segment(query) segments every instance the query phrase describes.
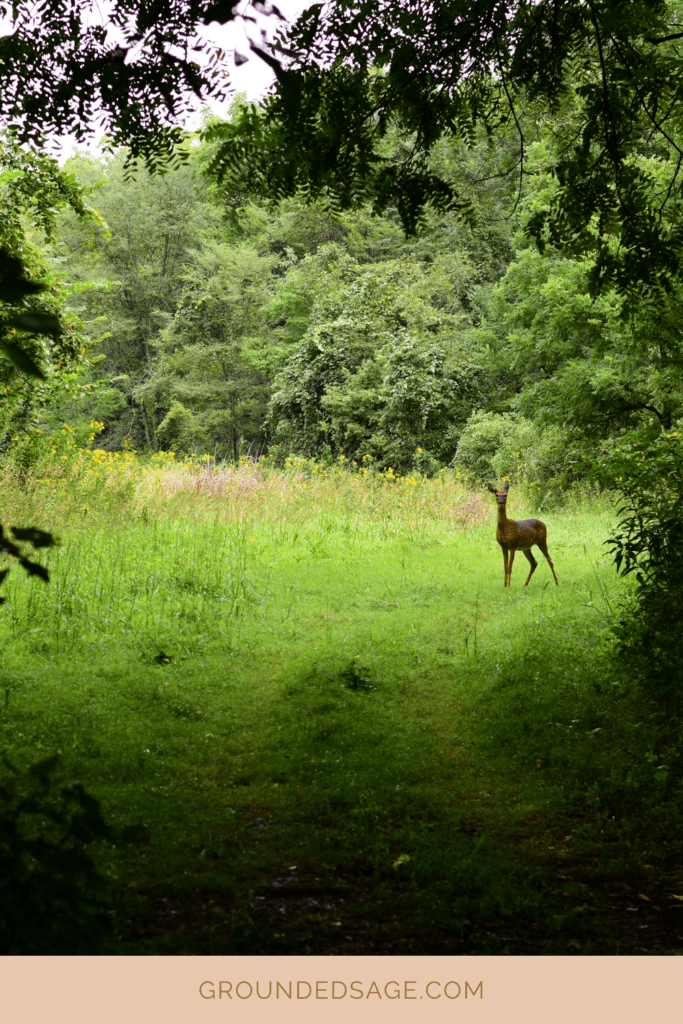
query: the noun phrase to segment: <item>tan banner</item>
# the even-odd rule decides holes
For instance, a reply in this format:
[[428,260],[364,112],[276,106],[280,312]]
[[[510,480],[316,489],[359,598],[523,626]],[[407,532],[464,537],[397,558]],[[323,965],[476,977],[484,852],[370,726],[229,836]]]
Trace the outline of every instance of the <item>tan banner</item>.
[[13,957],[0,960],[0,1017],[9,1024],[47,1024],[54,1021],[75,1024],[215,1024],[226,1021],[248,1024],[298,1024],[326,1021],[377,1024],[409,1021],[421,1024],[461,1021],[470,1024],[602,1024],[611,1019],[623,1024],[641,1024],[650,1018],[661,1024],[681,1021],[680,987],[681,963],[677,958],[505,957],[263,957],[72,958],[68,957]]

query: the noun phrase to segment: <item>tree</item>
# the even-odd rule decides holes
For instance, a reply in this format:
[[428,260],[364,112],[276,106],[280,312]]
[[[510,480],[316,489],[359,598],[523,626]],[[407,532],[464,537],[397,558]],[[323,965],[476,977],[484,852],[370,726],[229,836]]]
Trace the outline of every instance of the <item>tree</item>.
[[[73,390],[69,372],[83,360],[85,344],[77,319],[66,310],[65,290],[52,272],[48,255],[26,229],[27,221],[48,241],[53,237],[58,211],[66,207],[83,219],[91,216],[84,191],[70,175],[62,171],[54,160],[38,152],[19,146],[10,138],[0,136],[0,345],[0,352],[6,357],[0,361],[0,426],[5,447],[11,442],[14,431],[27,425],[38,409],[65,391]],[[48,580],[47,570],[26,556],[25,544],[39,550],[53,545],[53,536],[39,529],[13,527],[9,535],[0,523],[0,553],[16,560],[30,574]],[[0,584],[7,576],[9,568],[0,570]]]
[[14,431],[25,428],[41,408],[67,393],[77,391],[75,370],[83,363],[87,346],[80,321],[67,307],[67,289],[57,275],[49,248],[53,240],[59,213],[67,208],[80,220],[97,219],[88,205],[86,192],[71,175],[59,168],[55,160],[37,151],[18,146],[11,138],[0,134],[0,351],[7,358],[0,360],[0,436],[7,445]]
[[[683,153],[679,109],[683,88],[679,47],[683,32],[679,0],[337,0],[313,5],[279,35],[274,47],[251,46],[278,76],[276,89],[263,105],[247,105],[236,123],[209,127],[209,137],[221,141],[212,169],[218,176],[237,176],[250,188],[281,196],[304,190],[309,196],[332,194],[343,209],[368,201],[378,210],[395,205],[407,230],[415,231],[426,206],[468,212],[468,200],[429,161],[435,147],[444,136],[471,141],[479,124],[495,139],[505,125],[515,126],[519,141],[507,172],[523,183],[528,149],[520,112],[530,103],[542,103],[555,115],[566,145],[552,168],[558,185],[552,203],[528,225],[536,240],[596,253],[591,285],[594,293],[614,282],[623,293],[669,285],[679,274],[683,238],[677,214]],[[0,2],[0,16],[13,19],[13,31],[0,39],[0,115],[22,141],[36,141],[51,133],[72,133],[82,140],[99,121],[114,146],[129,145],[132,160],[141,155],[156,168],[181,140],[178,122],[187,111],[190,96],[222,98],[227,86],[222,53],[214,48],[208,62],[196,31],[211,23],[255,18],[222,0],[113,0],[107,22],[92,25],[89,0],[44,0],[40,5]],[[381,151],[388,133],[398,129],[406,140],[401,152]],[[251,10],[282,18],[276,6],[257,2]],[[650,160],[667,165],[658,191],[650,187],[659,177]]]
[[189,267],[182,273],[183,295],[172,320],[160,335],[158,347],[159,356],[149,380],[136,393],[144,400],[147,396],[157,403],[173,401],[157,430],[162,440],[181,450],[191,448],[211,449],[222,457],[238,459],[243,443],[256,450],[263,448],[263,426],[270,382],[265,333],[265,312],[272,294],[274,256],[261,256],[253,245],[221,243],[208,236],[195,239],[202,247],[189,253]]
[[517,254],[496,290],[491,312],[498,339],[496,357],[523,377],[517,406],[524,414],[539,421],[571,427],[581,437],[596,442],[652,419],[668,431],[683,412],[683,379],[681,375],[680,284],[657,304],[643,303],[626,324],[620,316],[620,303],[612,291],[592,301],[585,290],[586,261],[568,259],[549,253],[544,257],[530,249]]
[[[166,402],[155,403],[152,392],[144,391],[156,365],[160,332],[171,322],[185,289],[184,275],[191,262],[190,254],[202,233],[211,230],[219,219],[216,210],[207,204],[207,185],[192,160],[161,175],[152,175],[142,167],[133,179],[125,173],[126,152],[122,152],[101,161],[82,155],[69,161],[67,167],[91,190],[100,214],[100,224],[88,224],[68,213],[61,219],[59,237],[67,260],[70,279],[79,283],[78,300],[92,318],[102,318],[103,328],[97,372],[113,380],[113,387],[95,394],[88,407],[88,422],[94,418],[108,422],[102,441],[107,448],[120,448],[126,437],[132,437],[137,447],[158,447],[156,428],[169,409]],[[82,291],[93,277],[108,286]]]
[[[370,201],[377,211],[395,205],[408,232],[416,230],[426,206],[469,213],[468,199],[429,162],[435,147],[444,136],[471,141],[480,125],[495,139],[505,126],[514,126],[519,140],[507,171],[523,185],[528,147],[521,112],[529,104],[542,104],[554,115],[564,145],[552,168],[558,186],[552,201],[528,226],[536,240],[596,254],[589,285],[595,293],[614,283],[624,294],[670,286],[680,272],[683,235],[678,215],[683,148],[679,110],[683,89],[682,19],[677,0],[335,0],[312,5],[292,26],[283,27],[273,48],[251,44],[278,77],[275,90],[262,105],[246,105],[236,122],[209,127],[207,136],[221,143],[213,161],[214,174],[239,178],[247,188],[276,196],[330,194],[343,209]],[[114,146],[129,145],[131,159],[141,156],[157,168],[182,140],[178,122],[187,111],[190,96],[222,98],[227,86],[222,52],[215,49],[208,62],[196,31],[211,23],[255,18],[222,0],[113,0],[107,22],[92,25],[89,0],[43,0],[38,9],[26,0],[0,3],[0,15],[13,21],[13,31],[0,39],[0,115],[22,141],[36,141],[51,133],[72,133],[82,140],[99,121]],[[383,143],[397,129],[406,140],[399,154]],[[282,18],[276,6],[257,2],[252,10]]]
[[310,300],[305,333],[274,382],[268,418],[273,439],[285,454],[295,452],[314,457],[326,455],[369,459],[398,469],[427,468],[452,460],[460,428],[485,388],[486,373],[472,347],[471,324],[454,293],[458,282],[463,290],[476,271],[457,253],[443,253],[428,263],[409,258],[362,264],[350,257],[339,244],[328,244],[290,270],[283,290],[290,306],[297,312],[296,293]]
[[[480,125],[494,141],[512,125],[519,139],[506,173],[517,178],[520,196],[527,171],[527,141],[522,113],[531,107],[552,114],[559,143],[550,166],[556,185],[550,203],[528,222],[528,230],[541,248],[550,242],[572,253],[593,253],[589,284],[593,295],[613,284],[627,297],[671,287],[681,271],[683,232],[679,216],[683,146],[679,109],[683,91],[683,56],[677,44],[683,37],[679,3],[665,0],[395,0],[336,0],[328,5],[315,4],[279,36],[269,60],[278,78],[276,90],[259,105],[251,104],[230,124],[209,126],[206,136],[219,144],[211,167],[214,174],[250,190],[279,197],[302,192],[310,196],[329,195],[343,210],[369,201],[377,212],[395,205],[408,232],[416,231],[427,207],[469,214],[469,198],[430,161],[435,149],[444,137],[472,142]],[[405,140],[399,152],[385,142],[398,130]]]

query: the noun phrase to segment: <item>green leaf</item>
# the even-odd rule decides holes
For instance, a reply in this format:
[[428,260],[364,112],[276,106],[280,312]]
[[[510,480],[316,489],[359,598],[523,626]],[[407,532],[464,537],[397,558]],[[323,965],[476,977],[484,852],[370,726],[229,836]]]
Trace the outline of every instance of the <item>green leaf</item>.
[[20,302],[24,297],[36,294],[44,290],[45,286],[38,282],[28,281],[18,276],[6,276],[0,282],[0,300],[6,302],[13,303]]
[[0,342],[0,348],[19,370],[29,375],[45,380],[46,376],[29,355],[22,349],[13,343],[7,342]]
[[59,333],[61,330],[61,323],[55,315],[36,312],[28,312],[19,315],[8,320],[6,324],[20,330],[32,333]]
[[0,300],[7,302],[20,302],[25,296],[35,294],[45,289],[45,285],[38,282],[26,280],[24,268],[21,260],[14,256],[4,247],[0,247]]

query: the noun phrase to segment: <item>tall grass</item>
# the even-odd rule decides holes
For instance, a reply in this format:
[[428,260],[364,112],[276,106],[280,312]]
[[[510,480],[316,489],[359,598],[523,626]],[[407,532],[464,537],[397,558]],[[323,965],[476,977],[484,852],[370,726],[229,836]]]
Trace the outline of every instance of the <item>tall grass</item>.
[[[45,560],[53,581],[47,588],[15,571],[5,586],[6,603],[0,629],[36,653],[59,655],[113,644],[147,650],[149,645],[195,653],[216,649],[230,640],[236,619],[248,612],[263,617],[280,603],[273,567],[286,574],[290,594],[317,563],[347,563],[370,556],[389,558],[381,576],[386,589],[415,546],[433,547],[435,553],[457,548],[456,534],[464,533],[460,547],[469,554],[477,544],[491,558],[499,549],[480,530],[496,516],[483,491],[472,491],[452,475],[395,478],[393,474],[349,472],[343,467],[328,469],[293,458],[285,471],[248,462],[239,466],[205,467],[190,461],[177,465],[169,458],[145,464],[125,452],[122,459],[107,453],[87,452],[61,474],[4,475],[4,520],[53,530],[61,541]],[[573,548],[566,515],[552,537],[555,552]],[[596,525],[611,514],[607,508],[592,517]],[[461,586],[469,590],[472,580],[461,576]],[[491,588],[500,574],[490,568]],[[443,561],[430,555],[422,562]]]
[[430,518],[461,526],[483,521],[490,511],[482,493],[474,493],[455,474],[444,473],[433,479],[418,475],[396,477],[393,472],[349,471],[345,463],[328,468],[299,458],[289,458],[285,470],[279,470],[264,461],[243,460],[240,465],[206,465],[191,458],[176,462],[173,453],[162,453],[147,460],[137,459],[133,453],[112,453],[79,449],[62,465],[48,462],[27,473],[5,466],[2,478],[5,518],[41,516],[50,526],[78,525],[81,519],[105,523],[112,517],[117,524],[122,512],[148,521],[151,517],[184,514],[195,518],[217,513],[226,520],[241,520],[250,515],[260,518],[296,517],[300,510],[306,519],[312,506],[343,515],[365,513],[371,516]]

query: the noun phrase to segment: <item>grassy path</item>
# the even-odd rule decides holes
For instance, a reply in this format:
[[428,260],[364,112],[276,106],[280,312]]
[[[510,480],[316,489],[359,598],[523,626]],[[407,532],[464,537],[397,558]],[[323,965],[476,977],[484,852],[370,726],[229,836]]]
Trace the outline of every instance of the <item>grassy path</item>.
[[[17,764],[60,750],[63,778],[77,778],[102,801],[105,818],[118,825],[141,824],[142,839],[131,845],[100,844],[96,860],[112,881],[114,919],[123,951],[149,953],[290,952],[667,952],[681,946],[671,901],[637,933],[629,922],[654,913],[634,888],[655,899],[656,838],[633,829],[623,803],[628,798],[618,752],[630,730],[647,724],[647,711],[626,695],[599,648],[620,585],[601,553],[611,522],[607,513],[553,515],[548,542],[561,585],[557,589],[544,562],[525,590],[526,564],[516,567],[510,591],[503,589],[503,566],[492,523],[459,531],[430,518],[396,520],[363,508],[353,515],[314,506],[298,517],[124,519],[112,527],[73,534],[53,556],[49,587],[13,573],[1,622],[4,748]],[[661,864],[658,885],[680,892],[674,870]]]

